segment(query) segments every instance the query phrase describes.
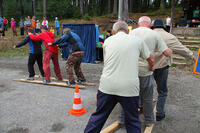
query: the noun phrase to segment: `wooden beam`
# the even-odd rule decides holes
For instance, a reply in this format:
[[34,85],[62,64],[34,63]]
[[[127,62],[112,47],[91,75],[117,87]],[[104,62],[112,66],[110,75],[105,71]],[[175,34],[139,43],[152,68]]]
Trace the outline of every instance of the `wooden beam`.
[[186,63],[174,62],[171,64],[182,65],[186,65]]
[[64,87],[75,88],[75,86],[78,86],[80,88],[85,88],[85,86],[81,85],[70,85],[70,86],[65,83],[55,82],[51,82],[46,84],[42,83],[44,82],[40,80],[32,80],[18,79],[13,79],[13,81],[15,81],[29,83],[39,84],[46,85],[57,86]]
[[[155,125],[153,123],[150,127],[146,127],[144,133],[152,133],[153,129]],[[156,115],[156,104],[155,102],[154,111],[153,109],[154,115],[155,117]]]
[[[76,81],[76,84],[86,85],[91,86],[95,86],[96,84],[95,83],[91,83],[87,82],[79,83]],[[55,77],[51,77],[49,78],[53,81],[56,81],[56,78]],[[70,81],[68,79],[64,79],[61,81],[65,82]],[[39,78],[39,76],[37,75],[35,75],[35,78]]]
[[106,128],[101,131],[100,133],[111,133],[117,130],[120,126],[120,125],[119,121],[115,121],[115,122]]

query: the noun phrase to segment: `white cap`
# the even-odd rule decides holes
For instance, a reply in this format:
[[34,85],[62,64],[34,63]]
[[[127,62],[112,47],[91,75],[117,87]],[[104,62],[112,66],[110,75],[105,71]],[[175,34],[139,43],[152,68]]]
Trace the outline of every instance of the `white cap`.
[[56,16],[55,19],[58,19]]

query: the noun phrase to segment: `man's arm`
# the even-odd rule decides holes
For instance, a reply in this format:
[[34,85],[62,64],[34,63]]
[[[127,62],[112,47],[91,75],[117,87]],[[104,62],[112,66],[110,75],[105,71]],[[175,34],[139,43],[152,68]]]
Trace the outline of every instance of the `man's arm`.
[[37,41],[38,41],[42,40],[40,36],[42,35],[40,34],[36,35],[30,34],[29,36],[32,40]]
[[65,43],[69,37],[67,34],[64,34],[61,38],[51,44],[53,45],[57,45],[58,44]]
[[171,39],[169,43],[169,48],[171,48],[174,52],[175,53],[176,53],[182,56],[191,58],[192,60],[194,57],[194,56],[193,52],[186,47],[175,37]]
[[162,52],[164,56],[168,57],[169,56],[172,54],[172,50],[168,48],[162,37],[159,33],[155,33],[157,34],[157,47],[158,51]]
[[163,56],[164,54],[167,58],[168,57],[174,52],[172,50],[168,48],[169,49],[167,49],[163,52]]
[[155,70],[154,65],[155,60],[153,56],[152,55],[151,53],[149,57],[149,58],[146,59],[149,65],[149,69],[150,71],[154,71]]
[[17,48],[27,44],[28,43],[30,38],[27,36],[26,38],[19,43],[13,46],[15,47],[13,48]]
[[152,71],[154,70],[154,66],[153,68],[154,62],[154,58],[150,52],[147,46],[144,41],[142,41],[140,55],[140,57],[147,60],[149,66],[149,70]]

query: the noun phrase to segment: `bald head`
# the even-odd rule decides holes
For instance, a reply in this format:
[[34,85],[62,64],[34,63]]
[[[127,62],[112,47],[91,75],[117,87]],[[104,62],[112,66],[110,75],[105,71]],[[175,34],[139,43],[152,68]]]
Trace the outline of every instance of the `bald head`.
[[151,26],[151,19],[147,16],[143,16],[139,18],[138,22],[138,26],[141,27],[146,27],[150,28]]
[[120,31],[124,31],[124,32],[128,33],[128,24],[124,21],[120,21],[116,22],[113,26],[113,30],[114,34]]

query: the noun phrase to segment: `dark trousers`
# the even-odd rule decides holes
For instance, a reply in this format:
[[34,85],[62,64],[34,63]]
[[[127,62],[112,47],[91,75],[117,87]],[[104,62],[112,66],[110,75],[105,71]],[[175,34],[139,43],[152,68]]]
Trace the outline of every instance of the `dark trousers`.
[[20,35],[24,35],[24,27],[21,27],[20,30]]
[[66,64],[66,69],[70,83],[72,81],[74,81],[73,70],[73,66],[74,68],[74,70],[79,81],[80,80],[85,80],[85,78],[81,70],[81,67],[80,67],[84,53],[85,52],[80,52],[82,53],[72,53],[68,58]]
[[166,67],[159,69],[155,69],[154,74],[154,78],[156,82],[157,86],[157,87],[158,96],[157,101],[158,99],[156,107],[157,110],[156,115],[159,116],[164,116],[165,114],[165,105],[168,93],[167,81],[168,77],[169,66],[166,66]]
[[58,59],[58,54],[52,52],[48,50],[45,50],[44,58],[43,63],[43,68],[45,75],[45,80],[50,80],[51,73],[50,70],[50,65],[49,67],[50,63],[51,58],[54,66],[54,71],[57,77],[62,80],[63,79],[61,73],[59,64]]
[[42,61],[42,54],[29,54],[28,65],[29,77],[34,77],[35,75],[34,66],[36,60],[41,74],[44,78],[43,64]]
[[98,91],[97,96],[97,107],[96,112],[92,114],[84,131],[84,133],[99,133],[101,130],[103,126],[113,109],[118,102],[120,103],[124,111],[125,115],[125,124],[127,132],[128,133],[141,133],[141,126],[138,115],[138,103],[139,97],[125,97],[113,95],[106,94],[100,91]]

